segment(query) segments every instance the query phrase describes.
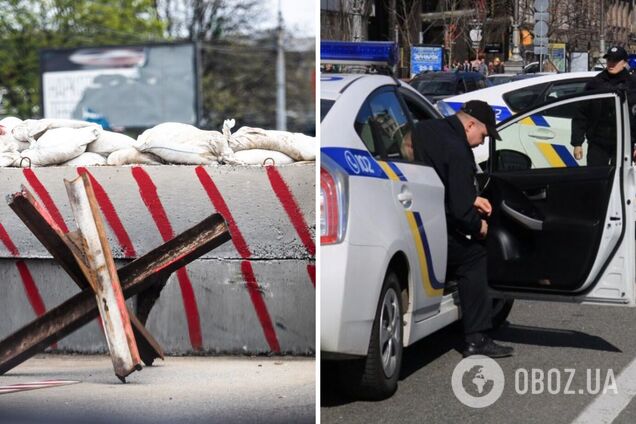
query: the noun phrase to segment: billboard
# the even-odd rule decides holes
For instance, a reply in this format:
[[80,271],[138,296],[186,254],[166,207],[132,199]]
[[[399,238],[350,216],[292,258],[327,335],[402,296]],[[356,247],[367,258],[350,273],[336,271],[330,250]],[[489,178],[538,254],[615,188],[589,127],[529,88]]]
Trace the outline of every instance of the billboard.
[[562,43],[549,43],[549,54],[553,64],[559,72],[566,72],[566,44]]
[[411,77],[421,72],[428,71],[441,71],[443,68],[443,46],[411,46]]
[[61,118],[87,120],[100,123],[106,128],[116,129],[133,128],[148,128],[163,122],[179,122],[197,125],[199,112],[197,56],[194,43],[177,43],[58,49],[45,49],[40,52],[42,95],[42,113],[45,118]]

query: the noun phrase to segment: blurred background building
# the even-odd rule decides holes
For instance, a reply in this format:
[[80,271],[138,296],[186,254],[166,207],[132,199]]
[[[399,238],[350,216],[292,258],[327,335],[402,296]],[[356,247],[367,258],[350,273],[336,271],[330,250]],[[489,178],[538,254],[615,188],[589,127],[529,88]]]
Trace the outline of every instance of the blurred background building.
[[[534,49],[534,0],[321,0],[321,38],[339,40],[362,40],[397,41],[401,51],[400,69],[403,77],[409,68],[409,47],[417,44],[444,45],[446,61],[452,63],[456,61],[471,60],[481,53],[490,60],[496,57],[507,61],[513,53],[513,30],[516,25],[519,30],[519,52],[526,63],[535,60]],[[606,46],[619,45],[626,47],[628,51],[636,53],[636,0],[549,0],[548,38],[550,43],[564,44],[568,56],[573,52],[584,52],[588,53],[589,67],[595,64]]]

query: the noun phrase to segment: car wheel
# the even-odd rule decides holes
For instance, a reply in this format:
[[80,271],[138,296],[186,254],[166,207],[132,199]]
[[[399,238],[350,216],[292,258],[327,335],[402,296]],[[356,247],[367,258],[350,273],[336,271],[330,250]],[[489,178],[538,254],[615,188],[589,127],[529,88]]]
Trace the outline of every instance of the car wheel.
[[389,272],[385,278],[374,320],[367,357],[356,364],[348,364],[346,378],[351,382],[352,372],[359,374],[353,380],[359,383],[352,387],[346,391],[357,398],[372,400],[380,400],[391,396],[396,390],[401,367],[403,348],[403,322],[400,285],[395,273]]
[[514,299],[509,299],[495,298],[493,299],[492,320],[492,325],[493,329],[498,329],[505,323],[514,303]]

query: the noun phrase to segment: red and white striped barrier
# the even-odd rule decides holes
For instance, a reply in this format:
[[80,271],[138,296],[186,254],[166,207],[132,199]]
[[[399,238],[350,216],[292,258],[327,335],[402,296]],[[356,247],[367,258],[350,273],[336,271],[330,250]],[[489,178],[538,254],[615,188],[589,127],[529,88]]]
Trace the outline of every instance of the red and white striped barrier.
[[[72,216],[63,181],[84,173],[89,176],[104,219],[115,259],[130,259],[148,251],[216,211],[222,214],[229,224],[233,240],[172,275],[150,315],[147,326],[169,354],[199,351],[255,353],[267,352],[314,353],[315,269],[315,165],[311,163],[279,167],[179,166],[0,169],[0,193],[8,194],[19,190],[22,183],[31,190],[61,228],[67,232]],[[2,201],[0,207],[0,299],[0,339],[78,290],[20,220]],[[99,328],[92,324],[59,342],[58,348],[92,352],[106,349]]]

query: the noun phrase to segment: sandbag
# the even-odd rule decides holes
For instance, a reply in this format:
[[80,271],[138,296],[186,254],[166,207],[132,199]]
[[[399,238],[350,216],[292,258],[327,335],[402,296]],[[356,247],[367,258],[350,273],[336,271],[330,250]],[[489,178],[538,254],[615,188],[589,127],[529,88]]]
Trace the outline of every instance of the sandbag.
[[235,153],[235,158],[248,165],[281,165],[293,163],[295,160],[285,154],[277,151],[260,149],[251,149],[249,150],[243,150]]
[[17,151],[21,151],[27,149],[31,145],[27,142],[20,141],[13,136],[13,129],[19,124],[23,122],[21,119],[14,117],[6,117],[0,120],[0,124],[4,129],[4,134],[0,135],[0,142],[14,142],[17,146]]
[[61,164],[61,166],[69,166],[73,167],[88,166],[97,166],[106,165],[106,159],[101,154],[91,152],[83,153],[77,157]]
[[236,163],[233,151],[229,148],[227,138],[217,131],[205,131],[188,124],[170,122],[160,124],[143,132],[138,138],[135,146],[139,151],[154,154],[169,163],[184,164],[211,164],[220,161],[231,163]]
[[101,127],[94,123],[79,120],[63,119],[42,119],[38,120],[28,119],[14,126],[12,132],[13,136],[19,141],[32,143],[44,134],[47,130],[62,128],[67,128],[78,129],[93,126],[99,128],[101,131]]
[[68,161],[82,154],[86,149],[86,145],[98,138],[101,128],[97,126],[93,125],[88,127],[78,129],[66,128],[60,128],[48,130],[37,140],[31,143],[31,147],[21,153],[21,158],[29,158],[30,164],[28,160],[23,161],[22,166],[46,166],[60,164]]
[[315,160],[315,152],[316,146],[314,138],[305,135],[301,133],[292,133],[284,131],[266,130],[258,128],[246,127],[242,127],[230,136],[229,143],[230,147],[235,153],[243,150],[256,149],[262,149],[279,151],[298,161],[305,160],[311,161]]
[[88,145],[86,151],[89,152],[98,153],[106,157],[115,151],[131,148],[136,144],[136,140],[124,134],[103,130],[102,129],[100,136],[94,141]]
[[17,150],[17,144],[12,141],[4,141],[0,140],[0,167],[18,166],[20,158],[20,154]]
[[150,153],[144,153],[140,152],[135,148],[129,148],[125,149],[119,150],[113,152],[107,157],[107,165],[130,165],[137,164],[156,165],[160,165],[161,163],[160,159],[156,156]]

